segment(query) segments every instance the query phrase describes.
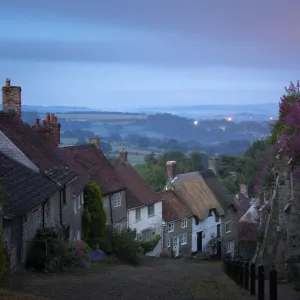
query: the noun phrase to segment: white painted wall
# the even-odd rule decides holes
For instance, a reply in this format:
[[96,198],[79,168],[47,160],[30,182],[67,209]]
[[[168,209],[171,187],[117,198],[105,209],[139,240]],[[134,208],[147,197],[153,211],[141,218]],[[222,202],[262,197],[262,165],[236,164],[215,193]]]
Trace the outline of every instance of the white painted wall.
[[[201,221],[200,220],[198,225],[196,225],[196,221],[194,217],[193,219],[192,228],[192,252],[196,252],[197,250],[197,233],[202,231],[203,233],[202,246],[202,250],[205,250],[207,246],[207,243],[212,239],[213,235],[217,237],[217,226],[221,221],[221,217],[220,217],[218,222],[216,222],[215,218],[215,214],[213,210],[212,215]],[[220,229],[220,234],[222,234],[221,230]]]
[[[137,233],[138,234],[147,229],[155,229],[156,234],[158,234],[162,237],[162,201],[160,201],[154,204],[154,215],[149,217],[148,216],[148,206],[142,206],[140,207],[141,211],[141,216],[140,220],[136,220],[136,214],[135,209],[132,209],[128,210],[128,218],[127,216],[128,223],[128,227],[133,230],[136,229]],[[159,256],[162,250],[162,239],[158,244],[153,251],[147,254],[149,256]]]

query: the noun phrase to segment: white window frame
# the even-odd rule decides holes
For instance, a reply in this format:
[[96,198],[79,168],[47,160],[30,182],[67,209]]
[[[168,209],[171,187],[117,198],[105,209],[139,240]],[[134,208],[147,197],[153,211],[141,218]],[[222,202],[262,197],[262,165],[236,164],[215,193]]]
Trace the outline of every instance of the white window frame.
[[[229,233],[232,232],[232,227],[231,229],[232,223],[232,221],[228,221],[230,222],[226,222],[225,225],[225,233]],[[228,225],[228,229],[227,227]]]
[[[142,240],[146,242],[146,241],[150,241],[151,239],[151,229],[149,228],[147,229],[146,229],[142,231]],[[144,236],[147,231],[149,233],[147,238],[145,240]]]
[[181,245],[186,245],[187,243],[187,233],[183,234],[180,236],[180,241]]
[[[136,208],[135,211],[135,220],[137,221],[141,220],[141,208]],[[138,216],[139,214],[139,218]]]
[[182,228],[187,228],[188,224],[188,222],[187,218],[183,218],[185,219],[182,219]]
[[167,241],[167,247],[170,248],[171,244],[171,242],[169,238]]
[[80,193],[80,203],[82,207],[84,203],[84,197],[83,193]]
[[113,194],[112,198],[114,207],[120,207],[122,205],[121,202],[121,195],[120,193],[116,193],[114,194]]
[[168,225],[168,233],[174,232],[174,222],[170,222],[166,225]]
[[[149,206],[148,204],[148,217],[151,217],[155,215],[155,208],[154,204],[150,204]],[[150,208],[153,207],[153,213],[150,213]]]
[[77,197],[75,196],[73,196],[73,208],[74,214],[77,214]]
[[226,253],[229,254],[233,253],[234,249],[234,241],[232,241],[227,243],[226,244]]

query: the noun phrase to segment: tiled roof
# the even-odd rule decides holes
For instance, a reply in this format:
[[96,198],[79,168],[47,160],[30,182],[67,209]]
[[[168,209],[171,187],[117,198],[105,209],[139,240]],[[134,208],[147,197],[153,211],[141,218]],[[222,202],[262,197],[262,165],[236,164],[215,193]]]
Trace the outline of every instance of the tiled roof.
[[78,176],[78,175],[66,162],[63,151],[55,145],[48,145],[29,125],[25,123],[17,116],[11,113],[0,112],[0,129],[9,140],[24,153],[27,158],[33,163],[46,175],[57,183],[63,185],[69,182]]
[[171,182],[171,187],[178,197],[179,200],[200,220],[204,219],[208,216],[210,209],[215,209],[217,214],[221,216],[224,215],[224,210],[215,196],[207,185],[199,172],[190,172],[192,173],[181,174],[177,175]]
[[144,205],[148,205],[155,202],[160,201],[161,199],[160,195],[152,190],[139,174],[132,166],[125,163],[120,163],[115,165],[115,168],[120,177],[124,180],[127,188],[126,194],[127,204],[127,208],[132,208]]
[[161,198],[162,198],[163,219],[167,222],[169,222],[185,218],[193,215],[192,214],[182,203],[181,203],[177,197],[177,195],[172,191],[165,191],[158,193]]
[[125,184],[117,173],[113,166],[108,161],[104,154],[93,145],[81,145],[79,146],[64,147],[63,150],[71,154],[72,158],[79,164],[90,174],[91,179],[96,181],[99,185],[101,189],[103,195],[106,195],[126,189],[125,188]]
[[10,219],[27,211],[53,194],[59,189],[58,185],[53,181],[40,173],[32,170],[12,159],[0,152],[0,177],[2,180],[4,191],[3,213],[5,217]]

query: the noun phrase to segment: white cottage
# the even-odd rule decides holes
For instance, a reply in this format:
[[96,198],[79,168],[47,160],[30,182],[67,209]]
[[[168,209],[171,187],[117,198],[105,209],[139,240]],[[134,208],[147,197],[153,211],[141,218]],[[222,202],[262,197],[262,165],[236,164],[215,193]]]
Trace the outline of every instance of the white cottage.
[[[114,166],[118,174],[123,180],[127,188],[126,192],[127,206],[127,222],[128,228],[136,230],[138,239],[148,241],[159,235],[162,237],[162,200],[159,194],[155,193],[140,176],[136,170],[131,165],[127,164],[127,152],[123,150],[120,154],[120,163]],[[162,238],[153,251],[147,254],[150,256],[159,256],[162,251]]]

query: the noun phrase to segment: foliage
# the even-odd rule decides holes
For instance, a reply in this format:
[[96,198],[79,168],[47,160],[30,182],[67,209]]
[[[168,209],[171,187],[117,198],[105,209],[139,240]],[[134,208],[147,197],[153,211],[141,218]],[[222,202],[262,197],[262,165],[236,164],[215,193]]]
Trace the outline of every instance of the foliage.
[[142,250],[144,255],[150,252],[152,252],[159,242],[161,238],[160,235],[156,235],[152,240],[148,241],[143,241],[139,242],[139,244]]
[[113,229],[110,227],[106,227],[105,234],[103,238],[99,239],[93,241],[93,247],[99,247],[105,254],[110,255],[114,255],[121,261],[127,263],[134,264],[138,264],[138,256],[140,252],[140,246],[136,239],[136,230],[126,229],[126,228],[121,230]]
[[[88,240],[92,240],[103,237],[106,224],[106,215],[103,203],[102,194],[100,189],[98,185],[94,180],[85,187],[84,192],[84,210],[87,210],[90,215],[90,228],[88,238]],[[86,214],[84,217],[85,218],[84,222],[88,222],[88,217]],[[85,228],[87,234],[87,228]],[[86,235],[85,238],[86,240]]]
[[49,228],[45,228],[47,229],[42,229],[37,232],[32,242],[29,250],[27,255],[26,264],[27,267],[31,267],[39,271],[41,271],[45,269],[47,265],[51,264],[54,261],[58,261],[58,265],[54,268],[62,267],[64,262],[64,258],[68,255],[67,252],[67,248],[64,244],[62,240],[59,236],[55,229]]
[[84,267],[88,267],[88,263],[89,259],[88,254],[89,250],[89,246],[83,241],[77,241],[73,243],[72,244],[69,249],[69,252],[73,254],[75,259],[75,263],[80,266]]
[[83,236],[83,240],[87,242],[89,238],[90,233],[91,221],[91,215],[88,209],[86,208],[84,208],[82,218],[82,226]]

